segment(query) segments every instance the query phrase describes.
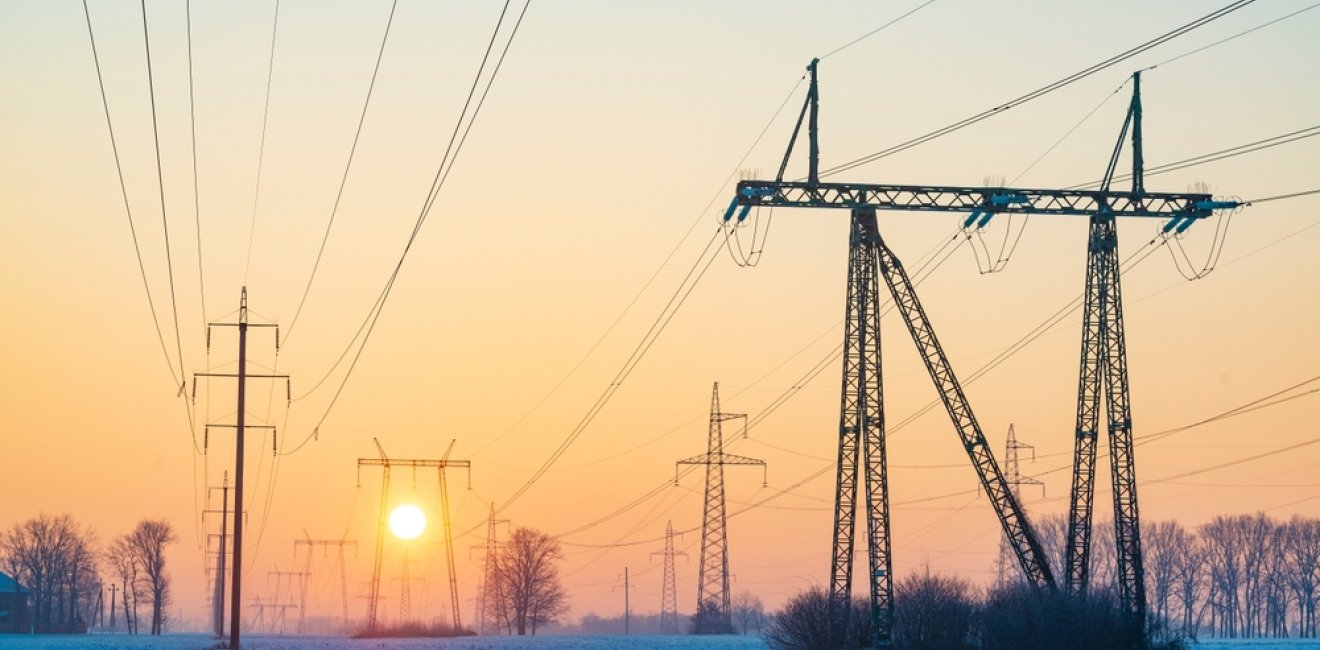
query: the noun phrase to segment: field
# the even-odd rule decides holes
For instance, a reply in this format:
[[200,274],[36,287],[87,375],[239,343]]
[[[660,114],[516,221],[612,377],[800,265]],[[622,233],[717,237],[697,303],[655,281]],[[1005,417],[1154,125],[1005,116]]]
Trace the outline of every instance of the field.
[[[357,640],[334,637],[307,637],[252,635],[244,639],[244,647],[253,650],[348,650],[430,648],[448,650],[765,650],[765,644],[756,636],[699,637],[693,636],[548,636],[526,637],[472,637],[457,639],[383,639]],[[206,635],[175,634],[158,637],[93,635],[65,637],[0,635],[0,646],[6,650],[203,650],[219,647],[214,639]],[[1320,650],[1320,640],[1208,640],[1190,646],[1198,650]]]

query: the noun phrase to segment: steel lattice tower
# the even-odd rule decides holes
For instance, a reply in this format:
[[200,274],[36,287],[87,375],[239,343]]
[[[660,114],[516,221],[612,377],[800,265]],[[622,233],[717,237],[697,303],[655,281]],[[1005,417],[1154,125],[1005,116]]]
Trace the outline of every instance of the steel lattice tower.
[[[831,590],[831,628],[845,629],[848,608],[837,608],[850,597],[852,536],[854,532],[858,457],[865,458],[873,622],[877,647],[889,646],[889,536],[885,486],[879,340],[873,264],[884,279],[1029,584],[1041,590],[1055,590],[1056,582],[1035,534],[992,453],[963,390],[900,261],[884,243],[875,226],[875,210],[970,213],[962,222],[965,234],[981,229],[999,214],[1088,216],[1092,225],[1088,245],[1087,288],[1073,491],[1068,547],[1068,585],[1071,592],[1084,593],[1088,563],[1095,443],[1102,380],[1108,406],[1121,602],[1138,640],[1144,627],[1145,602],[1136,495],[1125,344],[1123,334],[1115,220],[1120,217],[1163,219],[1162,236],[1179,233],[1218,210],[1242,207],[1240,200],[1218,200],[1206,193],[1146,192],[1142,179],[1140,78],[1134,74],[1134,95],[1123,130],[1099,190],[909,185],[822,181],[820,176],[843,172],[887,154],[882,153],[821,171],[819,165],[819,59],[809,64],[810,88],[774,180],[740,180],[723,218],[727,225],[743,224],[753,208],[848,209],[851,213],[848,297]],[[1110,191],[1110,182],[1130,125],[1133,133],[1133,191]],[[785,181],[784,176],[804,121],[809,141],[807,175],[803,180]]]
[[755,465],[763,467],[763,482],[766,463],[762,460],[723,453],[722,423],[728,420],[742,418],[746,422],[746,414],[720,412],[718,382],[714,382],[712,390],[708,435],[708,448],[705,454],[677,461],[676,465],[705,465],[706,471],[703,520],[697,603],[698,611],[704,603],[714,603],[725,626],[732,627],[725,494],[723,469],[725,465]]
[[[1146,606],[1132,435],[1132,422],[1120,282],[1121,269],[1118,251],[1116,220],[1112,212],[1104,211],[1090,216],[1075,442],[1074,470],[1071,491],[1066,557],[1066,588],[1069,594],[1084,596],[1089,583],[1091,530],[1097,438],[1103,389],[1109,435],[1116,547],[1118,594],[1121,606],[1128,615],[1133,639],[1140,639],[1144,633]],[[1144,189],[1140,89],[1140,72],[1133,73],[1134,89],[1128,112],[1100,189],[1108,193],[1123,143],[1131,126],[1133,159],[1132,196],[1142,197],[1148,193]],[[1166,233],[1176,225],[1171,222],[1164,227]]]
[[[1034,462],[1034,446],[1017,441],[1014,426],[1011,422],[1008,429],[1005,450],[1005,472],[1006,480],[1015,498],[1021,503],[1020,486],[1026,484],[1044,486],[1043,482],[1035,478],[1022,475],[1020,469],[1020,451],[1026,449],[1031,450]],[[1001,540],[997,571],[997,584],[1002,585],[1006,584],[1011,573],[1010,568],[1014,562],[1013,552],[1008,539],[1005,535]]]
[[652,556],[659,554],[663,556],[663,575],[661,621],[661,632],[667,634],[675,634],[679,632],[676,596],[676,575],[674,558],[679,555],[686,556],[686,551],[676,551],[674,547],[674,531],[670,520],[667,525],[664,550],[652,552]]
[[[835,502],[830,601],[832,621],[847,613],[851,596],[859,460],[865,469],[864,480],[866,498],[868,566],[873,625],[877,632],[889,629],[892,612],[892,568],[882,394],[878,262],[877,248],[879,241],[874,211],[854,211],[851,218],[841,406],[840,410],[837,485]],[[847,623],[837,619],[836,630],[843,630]]]

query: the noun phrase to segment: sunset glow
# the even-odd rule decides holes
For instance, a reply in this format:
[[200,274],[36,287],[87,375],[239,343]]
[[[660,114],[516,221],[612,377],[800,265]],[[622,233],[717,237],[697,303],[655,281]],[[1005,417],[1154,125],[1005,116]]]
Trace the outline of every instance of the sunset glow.
[[409,540],[417,538],[426,528],[426,517],[422,510],[413,504],[404,504],[394,508],[389,517],[389,527],[392,533],[400,539]]

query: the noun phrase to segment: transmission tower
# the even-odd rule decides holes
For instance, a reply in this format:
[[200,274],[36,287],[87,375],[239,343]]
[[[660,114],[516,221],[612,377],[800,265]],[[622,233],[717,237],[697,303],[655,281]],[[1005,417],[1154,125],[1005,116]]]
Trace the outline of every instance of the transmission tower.
[[[1015,498],[1021,503],[1021,485],[1039,485],[1044,491],[1044,483],[1036,478],[1021,475],[1020,468],[1020,451],[1030,449],[1032,462],[1035,460],[1034,449],[1033,445],[1017,442],[1014,426],[1011,422],[1008,429],[1005,453],[1005,467],[1006,479]],[[1000,550],[997,567],[997,582],[1001,587],[1009,581],[1010,567],[1013,562],[1013,553],[1007,537],[1001,537]]]
[[762,460],[729,454],[723,451],[722,422],[743,418],[745,435],[747,418],[746,414],[726,413],[720,411],[717,381],[712,389],[708,434],[708,449],[704,454],[677,461],[675,471],[675,485],[678,485],[678,465],[705,465],[706,471],[701,551],[699,571],[697,607],[713,604],[718,608],[719,619],[727,629],[732,627],[724,473],[725,465],[753,465],[763,467],[763,487],[766,483],[766,463]]
[[[341,598],[343,627],[342,632],[347,636],[349,629],[348,601],[347,583],[344,548],[351,545],[356,553],[358,544],[356,540],[332,540],[312,539],[308,533],[304,530],[305,539],[294,539],[294,553],[296,558],[299,546],[304,546],[308,548],[307,556],[305,561],[304,570],[310,573],[312,561],[311,549],[320,545],[326,552],[331,547],[337,548],[339,572],[341,585]],[[304,590],[303,607],[300,611],[299,628],[299,633],[304,632],[305,612],[305,588]]]
[[379,459],[361,458],[357,461],[360,482],[360,469],[365,466],[378,466],[383,468],[381,495],[371,589],[371,596],[368,606],[367,630],[376,631],[378,608],[380,575],[387,513],[390,470],[394,466],[411,468],[415,474],[418,468],[433,468],[438,471],[440,497],[449,582],[452,621],[456,630],[461,628],[461,617],[452,539],[452,528],[445,470],[451,466],[470,470],[470,461],[448,459],[456,441],[451,442],[441,459],[390,459],[377,439],[373,439],[380,455]]
[[[858,455],[866,465],[867,513],[872,618],[877,647],[888,647],[892,640],[892,573],[879,349],[878,290],[874,266],[884,278],[1030,585],[1055,590],[1056,582],[1033,530],[998,466],[904,268],[877,232],[876,210],[971,212],[962,224],[968,232],[981,228],[1000,213],[1031,215],[1079,215],[1091,218],[1081,394],[1069,548],[1069,586],[1076,593],[1084,585],[1094,456],[1094,428],[1086,426],[1098,412],[1099,378],[1103,370],[1109,409],[1120,570],[1120,599],[1135,632],[1142,629],[1145,611],[1134,475],[1131,460],[1131,428],[1119,293],[1115,220],[1119,217],[1163,218],[1163,234],[1181,231],[1218,210],[1239,207],[1240,201],[1216,201],[1209,194],[1145,192],[1141,175],[1139,78],[1123,131],[1100,190],[1023,189],[827,182],[820,181],[818,134],[818,60],[811,61],[808,93],[775,180],[740,180],[723,220],[743,222],[754,207],[844,208],[851,213],[843,388],[829,621],[836,633],[845,629],[851,590],[852,539],[855,520]],[[1135,124],[1133,192],[1110,191],[1109,186],[1129,124]],[[783,181],[795,141],[808,114],[808,171],[805,181]],[[825,173],[851,168],[846,164]]]
[[471,550],[485,550],[485,561],[483,575],[483,583],[479,600],[477,604],[477,612],[478,634],[485,635],[485,624],[488,617],[487,605],[492,603],[498,607],[503,607],[503,600],[501,594],[500,582],[496,574],[497,552],[505,547],[503,543],[499,542],[497,537],[498,525],[502,524],[509,526],[511,521],[507,519],[496,519],[493,502],[490,506],[487,537],[485,544],[472,546]]
[[[274,427],[257,426],[246,424],[246,391],[248,379],[283,379],[286,384],[286,403],[291,401],[291,388],[288,374],[255,374],[247,372],[247,336],[250,328],[274,328],[276,354],[279,349],[279,332],[277,323],[249,323],[246,286],[241,289],[237,323],[207,323],[207,348],[209,353],[212,327],[233,327],[238,329],[238,364],[237,373],[194,373],[193,398],[195,403],[197,378],[230,378],[236,380],[237,388],[236,420],[234,424],[206,424],[206,438],[209,445],[209,428],[214,427],[232,427],[235,431],[236,448],[235,457],[234,512],[243,512],[244,483],[245,435],[247,428],[269,428],[274,432]],[[232,571],[230,648],[241,648],[241,597],[242,562],[244,517],[234,517],[234,528],[232,552],[233,566]],[[277,449],[276,436],[272,436],[272,454]]]
[[679,634],[676,594],[676,577],[674,560],[676,556],[687,556],[686,551],[676,551],[674,547],[674,531],[670,520],[667,525],[664,550],[652,552],[652,556],[663,555],[663,575],[661,621],[661,632],[667,634]]

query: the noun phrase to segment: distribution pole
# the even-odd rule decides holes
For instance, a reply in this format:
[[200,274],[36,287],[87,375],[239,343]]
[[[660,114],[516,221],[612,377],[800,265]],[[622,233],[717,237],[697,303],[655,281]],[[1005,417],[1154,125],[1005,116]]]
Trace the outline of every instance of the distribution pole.
[[746,431],[747,414],[725,413],[720,411],[718,382],[714,382],[712,391],[707,453],[678,461],[675,470],[675,485],[678,483],[678,465],[705,465],[706,475],[697,607],[699,613],[703,605],[716,608],[721,631],[732,628],[726,506],[723,468],[727,465],[744,465],[761,466],[763,470],[763,487],[766,483],[766,463],[762,460],[729,454],[723,451],[722,422],[740,418],[744,419],[744,436]]
[[664,550],[652,552],[652,557],[658,554],[664,557],[661,617],[661,632],[667,634],[678,634],[678,625],[676,594],[676,579],[674,557],[680,555],[687,557],[686,551],[674,551],[674,531],[670,520],[667,525]]
[[[234,503],[234,512],[243,513],[244,481],[245,431],[248,426],[246,420],[246,383],[249,378],[274,379],[284,379],[286,383],[286,399],[291,402],[288,374],[253,374],[247,372],[247,338],[249,327],[264,327],[275,328],[275,348],[278,353],[279,345],[278,324],[268,323],[248,323],[247,293],[245,285],[241,290],[238,322],[234,323],[209,323],[207,336],[208,350],[210,346],[210,327],[236,327],[238,331],[238,373],[194,373],[194,377],[221,378],[237,379],[237,399],[236,422],[233,426],[236,432]],[[241,594],[242,578],[243,518],[237,515],[234,520],[230,642],[230,649],[241,648]],[[194,381],[194,400],[197,381]]]
[[230,513],[228,504],[230,488],[227,469],[224,473],[222,487],[208,487],[208,500],[210,491],[218,490],[222,491],[222,508],[218,510],[207,509],[203,511],[203,517],[208,514],[219,514],[221,521],[221,531],[219,535],[219,547],[217,553],[217,562],[215,584],[213,590],[213,632],[217,638],[224,638],[224,609],[226,569],[226,558],[228,551],[228,518]]

